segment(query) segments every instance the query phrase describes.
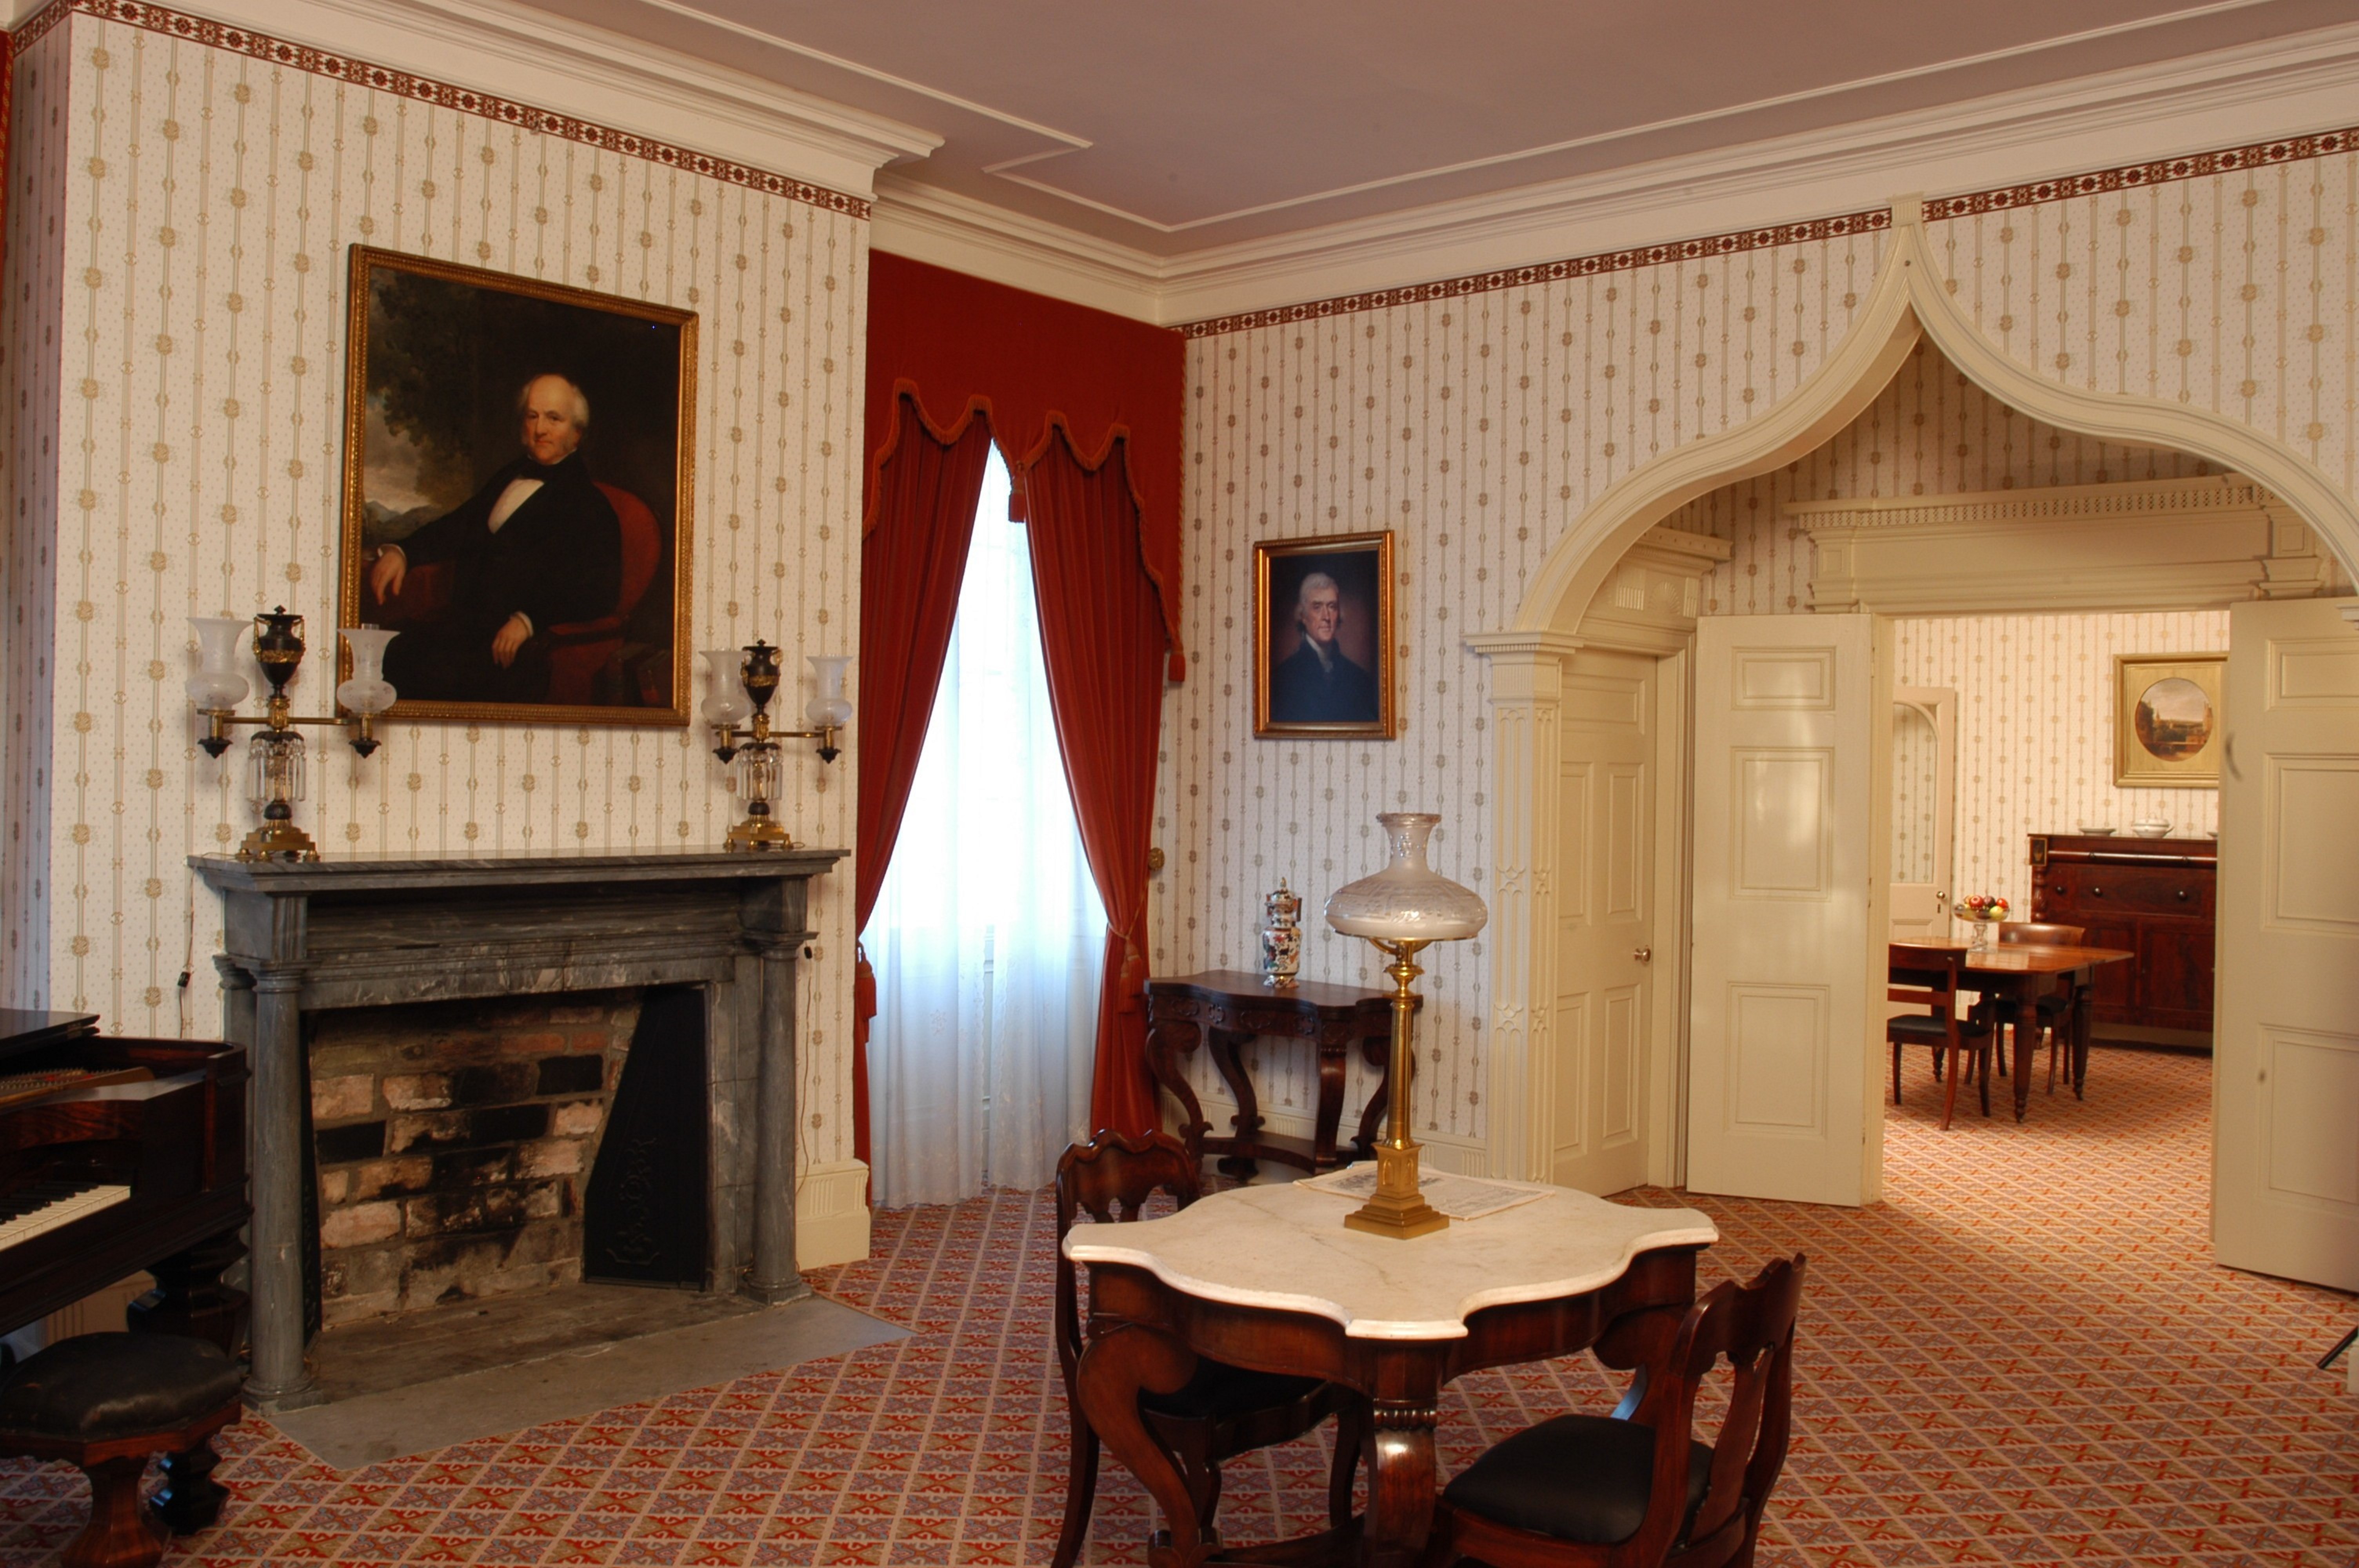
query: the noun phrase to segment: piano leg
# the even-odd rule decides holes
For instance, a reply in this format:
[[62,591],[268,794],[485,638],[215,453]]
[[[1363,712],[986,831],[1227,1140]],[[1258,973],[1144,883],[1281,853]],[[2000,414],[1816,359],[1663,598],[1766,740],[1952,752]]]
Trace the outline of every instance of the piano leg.
[[222,1273],[245,1255],[245,1247],[236,1229],[208,1238],[150,1267],[158,1287],[132,1303],[126,1312],[126,1326],[135,1332],[161,1332],[212,1341],[234,1358],[243,1349],[247,1293],[222,1282]]
[[218,1519],[229,1495],[227,1488],[211,1477],[219,1461],[209,1436],[190,1449],[166,1454],[158,1460],[165,1485],[149,1499],[156,1517],[176,1535],[190,1535],[211,1528]]
[[149,1568],[162,1556],[162,1541],[140,1504],[140,1486],[148,1456],[142,1454],[83,1465],[92,1493],[91,1518],[82,1531],[66,1546],[60,1560],[64,1568]]

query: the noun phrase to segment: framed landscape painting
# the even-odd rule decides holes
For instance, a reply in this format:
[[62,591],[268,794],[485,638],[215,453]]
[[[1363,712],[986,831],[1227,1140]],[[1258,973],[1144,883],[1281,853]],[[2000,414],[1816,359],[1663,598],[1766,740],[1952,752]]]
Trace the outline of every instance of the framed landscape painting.
[[1260,542],[1255,547],[1255,734],[1258,737],[1390,739],[1397,733],[1392,589],[1393,535],[1386,531],[1329,537]]
[[2223,732],[2222,697],[2225,654],[2115,656],[2115,784],[2126,787],[2218,787]]
[[351,250],[341,622],[397,630],[385,656],[397,718],[543,723],[686,724],[689,711],[689,622],[696,319],[691,312],[357,245]]

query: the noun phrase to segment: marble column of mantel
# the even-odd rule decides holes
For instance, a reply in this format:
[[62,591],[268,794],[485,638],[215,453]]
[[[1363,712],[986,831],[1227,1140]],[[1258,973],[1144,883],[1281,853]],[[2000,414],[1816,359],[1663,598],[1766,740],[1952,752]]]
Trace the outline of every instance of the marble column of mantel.
[[253,1359],[246,1397],[263,1411],[299,1409],[319,1399],[305,1362],[302,1296],[303,1012],[472,997],[560,992],[661,984],[697,984],[706,989],[712,1178],[707,1285],[776,1303],[808,1293],[794,1261],[795,967],[812,933],[807,919],[809,883],[844,856],[842,849],[807,849],[755,854],[698,849],[627,853],[561,853],[472,858],[424,855],[273,863],[193,855],[189,863],[223,899],[225,1036],[248,1048],[254,1074]]

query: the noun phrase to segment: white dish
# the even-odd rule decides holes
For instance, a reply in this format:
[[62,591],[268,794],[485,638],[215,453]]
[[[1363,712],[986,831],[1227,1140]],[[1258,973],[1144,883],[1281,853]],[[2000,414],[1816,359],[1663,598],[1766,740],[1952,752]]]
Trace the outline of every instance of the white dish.
[[2077,831],[2081,836],[2098,837],[2112,836],[2117,829],[2108,826],[2102,827],[2083,824],[2078,826]]
[[2171,828],[2169,823],[2160,825],[2135,825],[2131,830],[2136,836],[2147,838],[2160,838],[2169,835]]

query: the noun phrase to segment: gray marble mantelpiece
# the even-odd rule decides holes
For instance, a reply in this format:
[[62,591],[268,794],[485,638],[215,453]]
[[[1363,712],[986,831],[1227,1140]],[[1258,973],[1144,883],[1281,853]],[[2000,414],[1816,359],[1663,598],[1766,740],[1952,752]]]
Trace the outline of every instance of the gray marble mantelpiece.
[[302,1014],[307,1011],[464,998],[687,983],[706,988],[712,1121],[709,1289],[739,1289],[766,1303],[791,1300],[808,1292],[794,1266],[795,966],[811,933],[806,915],[810,880],[829,871],[844,851],[810,849],[752,854],[711,849],[490,857],[397,856],[293,863],[191,856],[190,864],[223,899],[226,1037],[247,1046],[254,1067],[254,1355],[247,1398],[263,1410],[300,1408],[318,1398],[304,1363],[301,1258]]

